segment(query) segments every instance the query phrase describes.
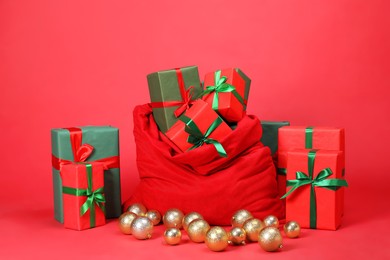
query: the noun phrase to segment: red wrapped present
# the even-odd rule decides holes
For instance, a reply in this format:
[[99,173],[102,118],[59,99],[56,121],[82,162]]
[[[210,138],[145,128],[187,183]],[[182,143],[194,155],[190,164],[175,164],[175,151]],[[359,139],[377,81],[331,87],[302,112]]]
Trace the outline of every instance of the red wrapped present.
[[327,127],[317,127],[295,126],[284,126],[279,128],[278,143],[278,165],[277,169],[278,187],[280,196],[286,193],[286,178],[287,156],[288,151],[296,149],[315,149],[336,150],[345,152],[345,143],[344,130],[343,128]]
[[225,120],[231,123],[237,122],[241,120],[245,114],[246,106],[246,102],[244,99],[245,94],[246,82],[242,76],[233,67],[228,69],[220,70],[205,75],[204,84],[203,100],[210,104],[215,111]]
[[344,153],[341,151],[321,150],[297,149],[292,151],[288,152],[287,173],[287,186],[291,187],[283,197],[286,197],[286,220],[295,220],[304,228],[321,229],[336,230],[341,224],[343,201],[343,187],[347,187],[347,183],[343,178],[342,174],[344,167]]
[[219,117],[217,113],[213,111],[207,103],[202,100],[197,100],[190,109],[186,111],[172,127],[166,132],[166,136],[182,151],[190,150],[206,144],[210,144],[214,145],[218,153],[223,157],[227,156],[225,151],[220,142],[223,139],[232,132],[231,128]]
[[100,226],[105,224],[105,210],[104,206],[105,202],[104,191],[104,165],[100,163],[71,163],[63,166],[61,170],[63,189],[64,226],[69,229],[82,230]]

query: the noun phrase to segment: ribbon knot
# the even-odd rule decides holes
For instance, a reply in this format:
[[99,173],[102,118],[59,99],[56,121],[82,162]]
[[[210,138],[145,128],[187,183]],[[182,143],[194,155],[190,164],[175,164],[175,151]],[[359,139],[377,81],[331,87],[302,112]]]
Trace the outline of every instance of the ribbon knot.
[[181,97],[183,98],[183,102],[181,102],[181,105],[176,109],[174,113],[175,117],[179,117],[181,115],[187,110],[188,110],[190,106],[193,102],[192,98],[193,96],[193,92],[194,86],[190,86],[184,93],[185,94]]
[[292,188],[284,195],[280,198],[283,199],[288,196],[301,186],[310,185],[311,189],[310,194],[310,228],[316,228],[317,217],[317,213],[316,196],[314,187],[320,187],[335,191],[340,188],[348,186],[346,180],[340,179],[326,179],[333,174],[330,168],[326,168],[321,170],[315,178],[313,178],[314,165],[315,161],[316,154],[317,150],[310,150],[308,154],[308,175],[301,171],[296,171],[296,180],[287,180],[286,187],[292,186]]
[[221,143],[214,139],[210,138],[208,138],[211,133],[223,122],[221,118],[219,117],[214,121],[206,131],[204,134],[203,134],[193,120],[184,115],[180,117],[181,122],[182,121],[186,124],[185,129],[185,130],[189,135],[187,142],[193,144],[193,146],[187,150],[191,150],[201,146],[206,143],[207,144],[213,144],[216,149],[218,153],[221,157],[227,157],[227,154]]
[[224,93],[231,92],[243,106],[244,108],[246,107],[245,103],[243,99],[238,93],[233,85],[226,83],[228,78],[225,76],[221,76],[221,71],[219,70],[215,72],[214,77],[214,84],[216,85],[210,86],[206,86],[206,88],[201,95],[202,96],[207,95],[213,92],[215,93],[213,99],[212,106],[213,110],[218,110],[219,102],[219,93]]

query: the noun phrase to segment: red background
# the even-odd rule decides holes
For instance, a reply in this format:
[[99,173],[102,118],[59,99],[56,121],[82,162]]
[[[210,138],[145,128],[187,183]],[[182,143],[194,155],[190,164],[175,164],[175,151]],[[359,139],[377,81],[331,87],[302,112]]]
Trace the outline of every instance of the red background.
[[146,74],[154,71],[189,65],[198,65],[201,76],[212,70],[234,66],[239,67],[253,79],[248,108],[249,112],[267,120],[288,120],[295,125],[343,126],[346,130],[347,176],[350,186],[346,193],[345,216],[342,228],[336,232],[304,230],[301,240],[285,240],[285,250],[272,256],[281,257],[346,255],[357,254],[355,258],[380,257],[390,256],[388,235],[389,231],[388,183],[390,179],[388,153],[390,124],[389,111],[390,6],[388,1],[371,0],[289,1],[100,1],[2,0],[0,4],[0,105],[1,142],[0,221],[1,236],[0,256],[22,257],[22,253],[31,256],[105,256],[112,255],[116,257],[149,256],[170,257],[188,254],[193,257],[260,257],[266,254],[255,244],[237,248],[230,247],[227,253],[216,254],[207,250],[205,246],[184,241],[183,245],[173,248],[161,245],[162,226],[151,241],[141,241],[120,234],[113,221],[103,227],[80,232],[63,229],[52,217],[52,192],[50,156],[50,129],[56,127],[111,124],[120,128],[123,200],[131,194],[138,181],[135,163],[135,150],[132,132],[132,111],[135,105],[149,102]]

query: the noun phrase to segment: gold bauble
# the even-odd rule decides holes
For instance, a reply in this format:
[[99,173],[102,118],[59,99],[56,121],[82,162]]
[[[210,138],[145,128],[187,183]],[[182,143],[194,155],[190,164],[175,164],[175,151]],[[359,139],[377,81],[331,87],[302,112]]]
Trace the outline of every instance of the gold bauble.
[[275,251],[281,248],[282,248],[282,236],[278,228],[272,227],[266,227],[259,233],[258,242],[262,249],[269,252]]
[[146,212],[145,216],[151,220],[153,224],[154,225],[158,225],[160,223],[161,219],[161,214],[156,210],[148,210],[150,211]]
[[256,218],[251,218],[244,222],[243,227],[246,233],[246,237],[248,241],[254,242],[258,241],[258,236],[260,231],[265,227],[263,222],[260,220]]
[[133,221],[137,216],[137,215],[132,212],[126,212],[122,214],[121,215],[118,220],[118,224],[120,231],[124,234],[130,235],[132,233],[131,230],[131,225]]
[[127,208],[128,213],[129,212],[132,212],[136,214],[138,216],[144,216],[146,214],[147,210],[145,206],[140,203],[135,203],[131,205]]
[[216,226],[214,227],[213,227],[206,233],[205,242],[208,248],[213,251],[223,251],[228,245],[228,234],[222,227]]
[[151,238],[153,231],[153,223],[151,222],[149,218],[142,216],[138,216],[138,217],[134,219],[131,225],[131,228],[132,234],[135,238],[140,239],[147,239]]
[[165,241],[168,245],[176,245],[180,243],[181,239],[181,232],[179,229],[175,228],[169,228],[167,229],[166,229],[163,236]]
[[295,238],[299,236],[300,234],[301,229],[299,224],[295,221],[288,221],[284,226],[284,231],[287,237],[291,238]]
[[169,228],[174,227],[179,229],[182,227],[182,223],[184,215],[181,210],[172,208],[174,209],[170,209],[164,214],[163,218],[163,222],[166,228]]
[[204,242],[206,234],[209,231],[210,227],[208,223],[205,220],[201,219],[195,219],[197,220],[193,220],[189,225],[187,231],[189,237],[191,241],[198,243],[200,243]]
[[278,218],[272,215],[270,215],[266,217],[263,221],[265,225],[266,226],[268,227],[269,226],[277,228],[279,227],[279,222]]
[[232,227],[243,227],[244,222],[249,219],[254,217],[252,215],[248,210],[242,209],[234,213],[234,214],[232,217],[231,224],[232,222]]
[[229,238],[229,242],[230,242],[234,245],[243,245],[245,244],[246,234],[245,230],[243,228],[237,227],[233,227],[228,234]]
[[185,231],[188,231],[188,227],[190,223],[196,219],[203,219],[203,216],[200,214],[196,212],[192,212],[190,213],[189,213],[184,216],[182,225]]

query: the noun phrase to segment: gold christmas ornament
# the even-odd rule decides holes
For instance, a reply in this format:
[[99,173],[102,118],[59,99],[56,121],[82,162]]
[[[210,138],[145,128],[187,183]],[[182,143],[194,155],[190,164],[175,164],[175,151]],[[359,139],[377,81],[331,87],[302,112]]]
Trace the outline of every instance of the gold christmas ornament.
[[245,244],[246,234],[245,230],[243,228],[237,227],[233,227],[228,234],[229,238],[229,242],[230,242],[234,245],[243,245]]
[[263,222],[264,222],[265,226],[269,226],[277,228],[279,227],[279,222],[278,218],[272,215],[270,215],[266,217]]
[[254,217],[252,215],[248,210],[242,209],[234,213],[234,214],[232,217],[231,224],[232,222],[232,227],[243,227],[244,222],[249,219]]
[[196,219],[203,219],[203,216],[200,214],[196,212],[193,212],[189,213],[184,216],[182,225],[184,229],[187,233],[188,230],[188,227],[190,223]]
[[300,234],[301,229],[299,224],[295,221],[288,221],[284,226],[284,231],[287,237],[292,238],[297,238]]
[[222,227],[216,226],[214,227],[213,227],[206,233],[205,242],[208,248],[213,251],[221,251],[225,250],[228,245],[228,234]]
[[131,233],[131,225],[133,221],[137,216],[137,215],[132,212],[126,212],[122,214],[121,215],[118,220],[118,224],[120,231],[124,234],[130,235]]
[[208,223],[205,220],[201,219],[196,219],[191,222],[188,227],[187,233],[191,241],[198,243],[200,243],[204,242],[206,234],[209,231],[210,227]]
[[282,248],[282,238],[281,234],[278,229],[279,228],[271,227],[267,227],[262,230],[259,234],[258,242],[262,249],[269,252],[275,251],[281,248]]
[[258,241],[258,236],[260,231],[265,227],[263,222],[260,220],[256,218],[251,218],[244,222],[243,227],[246,233],[246,237],[248,241],[254,242]]
[[140,239],[147,239],[151,238],[153,231],[153,223],[151,222],[149,218],[142,216],[138,216],[138,217],[134,219],[131,225],[131,228],[132,234],[135,238]]
[[184,216],[184,215],[181,210],[172,208],[174,209],[170,209],[164,214],[163,218],[163,222],[166,228],[169,228],[174,227],[179,229],[182,227],[182,223]]
[[146,212],[145,216],[151,220],[153,224],[154,225],[158,225],[160,223],[161,219],[161,214],[156,210],[148,210],[150,211]]
[[166,229],[163,236],[165,241],[168,245],[176,245],[180,243],[182,234],[180,230],[176,228],[170,228]]
[[147,210],[145,206],[140,203],[135,203],[131,205],[127,208],[128,213],[129,212],[132,212],[136,214],[138,216],[144,216],[146,214]]

